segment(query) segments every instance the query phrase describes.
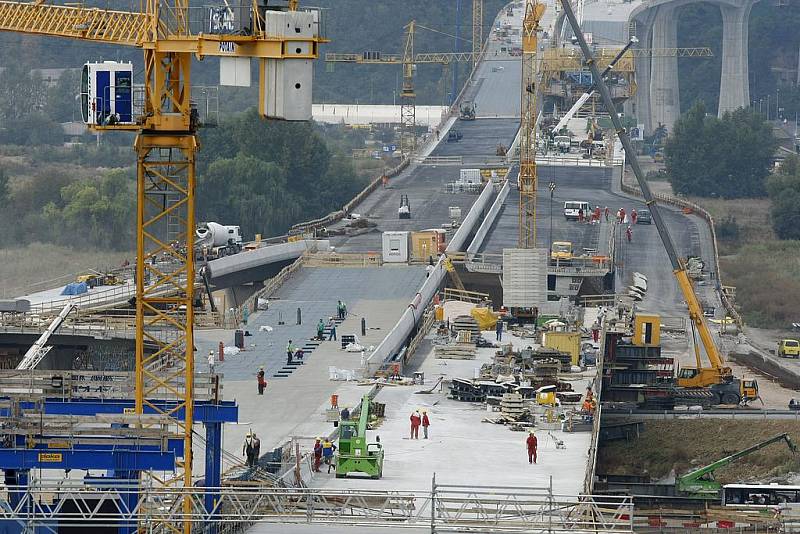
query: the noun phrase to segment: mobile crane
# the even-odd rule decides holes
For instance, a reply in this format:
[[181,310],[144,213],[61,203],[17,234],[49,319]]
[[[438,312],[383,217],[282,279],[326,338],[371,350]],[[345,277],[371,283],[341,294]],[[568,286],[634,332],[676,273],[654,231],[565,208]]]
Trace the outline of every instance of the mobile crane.
[[698,498],[714,499],[718,497],[721,489],[721,484],[715,480],[713,475],[716,470],[726,466],[775,442],[785,441],[789,449],[793,454],[797,454],[797,448],[787,433],[782,433],[707,465],[694,470],[676,479],[676,489],[680,495]]
[[736,404],[745,403],[760,398],[756,380],[745,380],[735,377],[730,367],[725,364],[723,357],[714,342],[703,313],[703,308],[695,292],[684,261],[678,257],[674,244],[640,166],[626,130],[622,124],[609,90],[583,34],[579,24],[568,0],[561,0],[561,4],[585,59],[595,81],[595,89],[599,91],[641,190],[669,259],[680,289],[688,307],[689,316],[693,329],[698,333],[710,365],[702,366],[699,350],[695,347],[697,367],[682,367],[678,374],[676,395],[681,397],[683,387],[689,395],[693,393],[704,396],[710,396],[713,404]]

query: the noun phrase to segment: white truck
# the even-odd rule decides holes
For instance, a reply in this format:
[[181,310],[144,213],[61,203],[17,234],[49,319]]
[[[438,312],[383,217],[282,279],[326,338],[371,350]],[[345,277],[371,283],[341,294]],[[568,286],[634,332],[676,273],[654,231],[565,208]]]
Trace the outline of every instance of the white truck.
[[239,226],[228,226],[219,224],[215,222],[203,222],[198,225],[195,233],[196,237],[195,246],[199,258],[207,260],[215,259],[239,253],[242,249],[243,241]]

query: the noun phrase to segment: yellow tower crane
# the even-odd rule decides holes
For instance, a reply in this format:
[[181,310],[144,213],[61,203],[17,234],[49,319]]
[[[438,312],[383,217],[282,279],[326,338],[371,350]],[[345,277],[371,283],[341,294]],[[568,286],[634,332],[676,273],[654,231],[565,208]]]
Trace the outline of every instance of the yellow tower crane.
[[536,124],[537,110],[536,94],[538,90],[536,81],[537,77],[538,32],[541,31],[540,22],[545,9],[545,5],[533,0],[526,0],[522,29],[522,68],[520,138],[519,144],[520,154],[520,167],[518,185],[520,197],[519,208],[519,248],[534,248],[536,244],[536,201],[537,173],[535,157],[536,147]]
[[403,71],[403,83],[401,93],[401,150],[404,156],[408,156],[416,150],[416,123],[415,116],[416,98],[414,80],[414,75],[417,64],[434,64],[449,65],[455,62],[473,62],[476,56],[474,52],[448,53],[450,52],[415,53],[414,48],[415,33],[417,27],[435,32],[439,31],[418,24],[413,20],[404,27],[405,33],[405,40],[402,54],[386,54],[376,51],[367,51],[360,53],[326,53],[325,61],[329,63],[351,63],[375,65],[392,65],[401,64]]
[[[191,515],[193,407],[194,390],[193,297],[195,278],[193,252],[195,221],[195,171],[198,119],[191,101],[191,59],[217,56],[228,62],[249,58],[259,59],[259,110],[262,116],[294,120],[308,120],[311,112],[311,60],[317,58],[320,42],[318,12],[296,10],[297,0],[290,0],[288,10],[279,11],[259,0],[244,0],[243,5],[219,4],[217,21],[210,21],[208,7],[190,7],[188,0],[142,0],[142,13],[85,7],[73,4],[57,5],[38,0],[28,3],[0,1],[0,31],[58,37],[140,48],[144,54],[144,107],[125,124],[112,115],[89,113],[88,122],[94,130],[132,130],[138,132],[135,143],[137,159],[136,374],[136,413],[152,412],[167,417],[176,434],[184,440],[184,456],[178,460],[177,476],[160,482],[186,488],[181,503],[187,518]],[[104,103],[90,101],[90,110],[100,112]],[[148,401],[155,398],[174,400],[159,406]],[[189,534],[191,525],[186,520],[182,532]],[[165,338],[153,332],[171,332]],[[85,66],[83,84],[87,84]],[[84,92],[84,104],[90,97]]]

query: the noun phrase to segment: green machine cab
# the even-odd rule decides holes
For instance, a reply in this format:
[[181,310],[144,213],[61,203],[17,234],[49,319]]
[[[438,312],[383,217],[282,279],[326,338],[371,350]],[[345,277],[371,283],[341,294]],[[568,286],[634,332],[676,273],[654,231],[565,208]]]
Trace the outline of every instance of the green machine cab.
[[374,479],[379,479],[382,475],[384,452],[382,446],[378,441],[374,443],[368,443],[366,434],[370,415],[371,402],[369,396],[365,395],[362,400],[361,408],[358,420],[340,421],[339,426],[339,435],[336,468],[336,477],[341,478],[353,473],[366,475]]

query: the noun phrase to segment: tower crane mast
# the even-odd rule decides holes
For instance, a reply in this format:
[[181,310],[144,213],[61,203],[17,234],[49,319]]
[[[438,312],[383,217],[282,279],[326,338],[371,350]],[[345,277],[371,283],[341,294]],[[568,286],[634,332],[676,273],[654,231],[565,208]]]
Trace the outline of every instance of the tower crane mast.
[[[319,36],[319,12],[297,11],[297,0],[290,0],[285,11],[275,10],[256,0],[244,0],[240,6],[226,0],[220,7],[225,24],[215,27],[209,20],[207,7],[190,7],[188,0],[142,0],[143,12],[100,9],[71,4],[56,5],[39,0],[32,2],[0,1],[0,31],[66,38],[140,48],[144,56],[144,100],[142,112],[125,124],[115,120],[89,121],[94,130],[136,130],[135,148],[137,157],[137,218],[135,414],[152,413],[167,417],[175,435],[184,441],[183,457],[178,459],[175,477],[162,479],[163,484],[186,488],[180,501],[186,517],[191,515],[194,378],[193,302],[195,279],[193,256],[195,221],[195,172],[198,118],[191,102],[191,65],[193,58],[221,57],[223,61],[255,57],[259,62],[259,111],[263,117],[305,121],[311,116],[311,60],[318,57],[318,45],[326,40]],[[183,532],[189,534],[192,526],[188,520],[183,523]],[[170,333],[165,336],[153,334],[157,331]]]
[[536,147],[537,87],[537,68],[536,61],[538,50],[538,32],[541,31],[540,22],[545,9],[544,5],[535,0],[526,0],[522,29],[522,70],[520,136],[520,169],[518,183],[520,197],[519,210],[519,248],[532,248],[536,246],[536,200],[537,172],[535,158]]

